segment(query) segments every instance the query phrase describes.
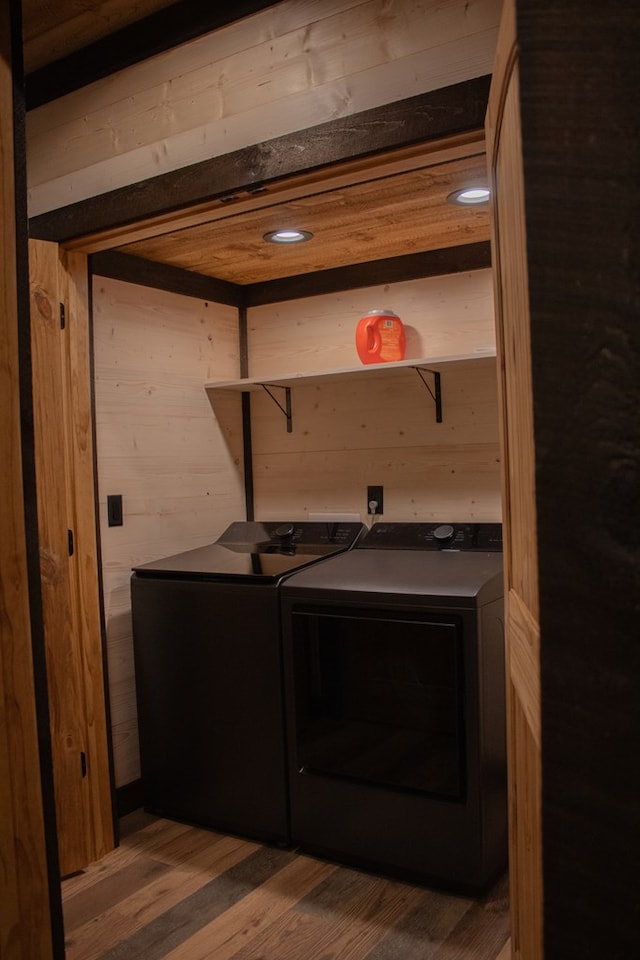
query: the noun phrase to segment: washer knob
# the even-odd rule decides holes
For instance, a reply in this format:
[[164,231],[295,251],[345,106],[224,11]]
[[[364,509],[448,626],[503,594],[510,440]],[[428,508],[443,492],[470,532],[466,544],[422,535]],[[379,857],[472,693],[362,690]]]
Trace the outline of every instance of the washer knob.
[[441,524],[433,530],[433,536],[438,542],[443,543],[451,541],[454,537],[455,531],[454,527],[450,524]]
[[293,537],[295,530],[295,526],[292,524],[284,524],[275,529],[274,532],[275,536],[280,539],[285,540]]

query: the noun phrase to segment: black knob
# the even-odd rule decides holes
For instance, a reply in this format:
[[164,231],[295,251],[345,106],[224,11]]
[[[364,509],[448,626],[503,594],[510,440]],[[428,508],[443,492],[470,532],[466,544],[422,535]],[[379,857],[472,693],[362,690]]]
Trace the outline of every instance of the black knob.
[[444,543],[453,539],[455,532],[454,527],[450,524],[441,524],[433,530],[433,537],[438,541]]
[[277,538],[284,540],[292,538],[295,530],[294,524],[284,524],[275,529],[274,533]]

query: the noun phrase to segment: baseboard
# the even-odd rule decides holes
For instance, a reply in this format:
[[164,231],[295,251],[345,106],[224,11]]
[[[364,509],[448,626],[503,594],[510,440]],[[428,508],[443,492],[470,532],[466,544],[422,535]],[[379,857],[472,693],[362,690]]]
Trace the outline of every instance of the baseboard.
[[118,818],[122,817],[138,809],[143,806],[143,794],[142,781],[139,779],[122,786],[116,788],[116,805]]

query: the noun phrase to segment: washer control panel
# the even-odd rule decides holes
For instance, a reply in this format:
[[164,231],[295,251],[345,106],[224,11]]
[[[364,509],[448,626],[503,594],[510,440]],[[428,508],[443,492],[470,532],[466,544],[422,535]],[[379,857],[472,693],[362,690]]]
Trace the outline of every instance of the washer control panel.
[[236,521],[230,525],[215,542],[237,552],[262,553],[270,553],[281,550],[288,553],[293,547],[301,553],[316,552],[323,554],[350,547],[366,528],[360,522],[328,522]]
[[356,548],[378,549],[479,551],[484,552],[502,552],[502,524],[498,523],[402,522],[388,522],[380,521],[372,526],[358,543]]

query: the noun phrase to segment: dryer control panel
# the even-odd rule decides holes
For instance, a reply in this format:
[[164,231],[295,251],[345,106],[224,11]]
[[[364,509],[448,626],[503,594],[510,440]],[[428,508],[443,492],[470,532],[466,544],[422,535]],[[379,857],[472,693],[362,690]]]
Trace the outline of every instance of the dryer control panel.
[[380,521],[372,526],[355,548],[378,549],[476,551],[484,552],[502,552],[502,523],[404,522],[386,522]]

